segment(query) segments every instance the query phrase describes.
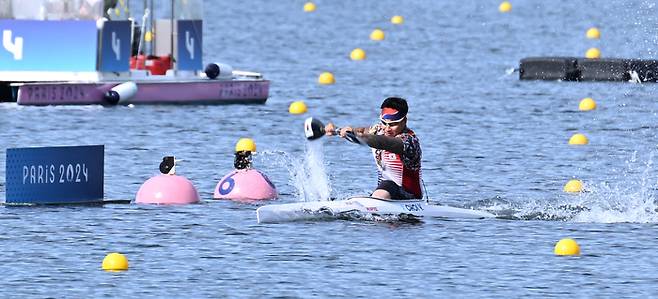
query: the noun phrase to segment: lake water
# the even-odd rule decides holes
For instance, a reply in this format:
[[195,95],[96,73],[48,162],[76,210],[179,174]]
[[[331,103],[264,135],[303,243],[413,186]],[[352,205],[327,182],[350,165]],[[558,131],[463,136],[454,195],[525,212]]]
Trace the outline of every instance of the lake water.
[[[12,103],[0,103],[0,199],[5,199],[5,148],[36,146],[105,144],[105,198],[133,199],[141,183],[157,173],[162,156],[172,154],[183,160],[176,172],[192,180],[202,196],[203,204],[184,206],[107,205],[102,207],[68,207],[0,208],[0,270],[4,273],[2,297],[258,298],[485,297],[646,297],[658,294],[656,189],[658,185],[656,84],[540,82],[518,81],[518,60],[531,56],[583,56],[588,47],[600,47],[603,57],[654,58],[658,55],[658,8],[654,1],[514,1],[511,13],[499,14],[497,1],[376,1],[319,1],[314,13],[303,13],[303,1],[246,1],[206,1],[204,32],[204,61],[223,61],[239,69],[262,72],[272,83],[267,104],[246,106],[20,107]],[[307,115],[342,125],[366,126],[376,121],[381,100],[394,94],[409,99],[409,125],[422,140],[424,181],[431,200],[444,204],[488,210],[502,217],[490,220],[425,219],[419,224],[346,220],[257,225],[254,205],[211,200],[215,183],[232,169],[233,146],[240,137],[252,137],[258,145],[255,167],[266,173],[278,188],[281,203],[369,193],[377,182],[370,150],[328,137],[310,146],[303,137],[302,124]],[[132,267],[126,272],[108,273],[99,269],[104,255],[114,251],[125,253]],[[554,257],[554,243],[567,236],[578,241],[582,254],[578,257]],[[582,179],[588,192],[572,195],[561,192],[564,184],[571,178]],[[309,107],[308,114],[295,116],[287,112],[289,103],[303,99]],[[579,99],[590,96],[599,103],[596,111],[578,112]],[[315,82],[322,71],[333,71],[337,84],[323,87]],[[568,138],[579,131],[591,140],[587,146],[568,146]],[[349,52],[358,46],[367,51],[366,61],[349,61]],[[601,28],[601,40],[587,40],[584,33],[591,25]],[[369,33],[378,26],[387,34],[384,42],[369,41]],[[303,167],[314,149],[324,169]],[[388,19],[396,13],[405,17],[403,26],[392,25]]]

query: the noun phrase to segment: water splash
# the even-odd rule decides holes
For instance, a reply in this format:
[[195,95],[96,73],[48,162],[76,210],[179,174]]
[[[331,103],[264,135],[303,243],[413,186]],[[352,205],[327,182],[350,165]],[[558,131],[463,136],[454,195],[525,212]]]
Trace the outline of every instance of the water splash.
[[585,222],[602,223],[618,223],[622,222],[637,223],[658,223],[658,204],[656,200],[656,190],[658,190],[658,174],[654,166],[653,160],[656,152],[651,152],[646,159],[639,159],[636,151],[626,163],[626,167],[618,177],[612,178],[607,181],[585,183],[584,188],[585,192],[577,194],[569,194],[561,193],[556,197],[537,200],[531,199],[510,200],[499,197],[481,200],[468,204],[480,209],[485,209],[495,214],[500,218],[519,220],[539,220]]
[[326,167],[324,163],[323,147],[321,142],[306,142],[306,148],[303,157],[295,157],[285,152],[279,151],[268,151],[259,153],[258,158],[264,163],[286,168],[289,174],[289,183],[294,187],[295,193],[295,197],[300,201],[316,201],[329,200],[332,191],[330,182],[326,171]]
[[331,191],[330,182],[326,172],[326,167],[324,163],[323,147],[321,142],[307,142],[306,144],[305,159],[300,164],[302,167],[297,168],[293,176],[295,184],[294,185],[298,193],[298,197],[306,201],[315,201],[328,200],[330,199]]
[[613,182],[602,182],[588,186],[588,192],[581,195],[581,200],[589,209],[575,215],[572,221],[585,222],[595,222],[610,223],[623,222],[646,223],[658,223],[658,206],[656,202],[655,191],[658,187],[658,181],[653,161],[655,152],[651,152],[645,162],[637,157],[637,152],[634,152],[630,160],[626,161],[627,167],[621,178]]
[[510,67],[512,68],[507,68],[505,71],[505,75],[508,76],[512,75],[513,74],[518,71],[519,71],[519,69],[514,67]]

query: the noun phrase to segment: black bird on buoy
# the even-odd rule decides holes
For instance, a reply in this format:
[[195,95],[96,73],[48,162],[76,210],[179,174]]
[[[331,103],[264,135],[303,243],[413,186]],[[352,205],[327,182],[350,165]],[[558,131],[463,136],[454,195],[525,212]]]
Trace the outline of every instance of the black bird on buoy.
[[164,174],[174,175],[175,173],[175,157],[173,156],[165,156],[160,164],[159,168],[161,173]]

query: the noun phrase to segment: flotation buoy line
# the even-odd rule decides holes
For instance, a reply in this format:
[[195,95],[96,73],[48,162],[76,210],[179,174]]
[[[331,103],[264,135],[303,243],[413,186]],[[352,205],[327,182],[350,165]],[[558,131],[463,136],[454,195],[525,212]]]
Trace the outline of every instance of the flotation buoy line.
[[658,82],[658,60],[625,59],[621,58],[607,58],[593,59],[570,57],[531,57],[520,60],[519,75],[520,80],[551,80],[574,81],[620,81],[643,82]]

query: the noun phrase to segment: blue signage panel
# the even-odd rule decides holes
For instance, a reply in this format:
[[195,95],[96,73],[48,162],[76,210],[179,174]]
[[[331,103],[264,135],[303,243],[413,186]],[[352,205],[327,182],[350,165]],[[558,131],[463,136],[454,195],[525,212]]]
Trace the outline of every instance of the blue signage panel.
[[177,70],[202,70],[202,20],[177,20],[177,54],[176,61]]
[[54,204],[77,203],[91,203],[102,202],[103,198],[104,166],[104,145],[95,145],[91,146],[50,147],[32,148],[11,148],[6,151],[6,204]]
[[100,71],[113,72],[125,72],[129,71],[129,61],[131,53],[131,22],[126,20],[127,21],[105,21],[101,33],[101,40],[100,47],[101,51],[100,66]]
[[50,21],[0,19],[0,33],[2,37],[2,47],[0,47],[0,71],[96,71],[96,52],[98,36],[96,22],[92,20],[72,20]]

